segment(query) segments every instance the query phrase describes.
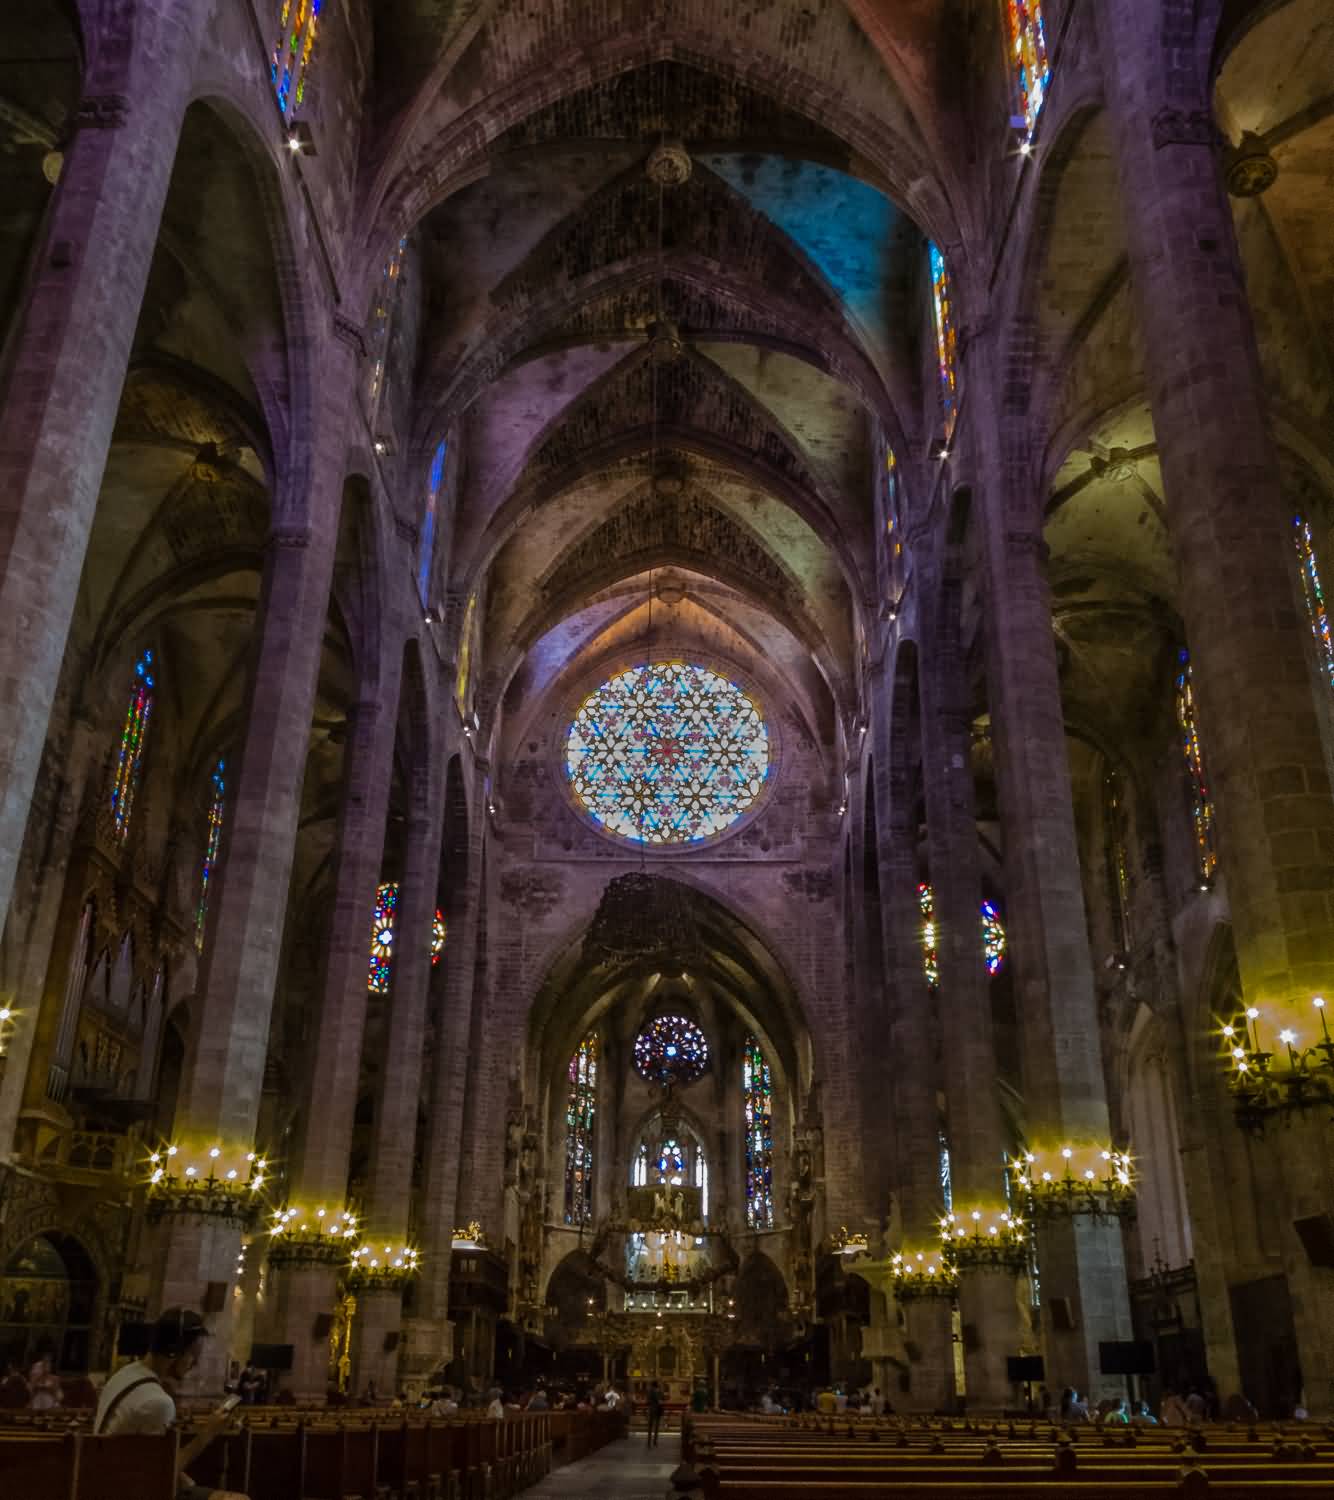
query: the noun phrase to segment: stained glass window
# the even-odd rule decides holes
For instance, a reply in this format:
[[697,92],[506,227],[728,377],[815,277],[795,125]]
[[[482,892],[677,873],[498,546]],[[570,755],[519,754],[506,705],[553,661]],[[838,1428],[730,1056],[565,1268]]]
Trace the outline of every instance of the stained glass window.
[[920,929],[925,976],[928,984],[934,987],[939,981],[938,937],[934,912],[934,898],[931,886],[925,883],[919,883],[918,890],[919,906],[922,920]]
[[1031,138],[1050,83],[1050,70],[1046,49],[1041,0],[1005,0],[1014,103],[1014,127],[1024,129],[1026,140]]
[[[418,544],[418,588],[420,600],[424,607],[429,607],[439,492],[442,484],[448,445],[443,439],[436,448],[429,475],[426,499]],[[463,652],[470,651],[470,640],[473,603],[470,599],[461,649],[460,712],[465,708],[467,686]]]
[[953,1208],[951,1152],[947,1135],[943,1128],[938,1131],[939,1177],[942,1197],[946,1211],[951,1212]]
[[[919,908],[921,913],[920,938],[923,950],[923,965],[927,983],[934,988],[939,982],[939,935],[934,909],[934,893],[930,884],[918,883]],[[995,977],[1004,966],[1007,947],[1006,932],[998,910],[992,902],[985,900],[980,905],[980,913],[984,964],[988,974]]]
[[212,880],[216,869],[223,821],[225,796],[225,761],[220,757],[212,774],[212,794],[209,808],[204,855],[201,870],[201,887],[196,909],[196,949],[203,952],[207,910]]
[[[399,882],[384,882],[377,889],[371,929],[368,983],[368,991],[373,994],[386,994],[390,987],[399,896]],[[433,918],[430,951],[433,966],[439,962],[446,942],[446,926],[442,911],[437,908]]]
[[708,1060],[708,1046],[704,1035],[693,1022],[679,1015],[663,1015],[655,1018],[637,1035],[634,1046],[634,1059],[636,1070],[647,1082],[665,1085],[685,1085],[698,1079],[704,1073]]
[[742,1085],[746,1132],[746,1223],[751,1229],[767,1229],[773,1226],[773,1168],[772,1082],[770,1066],[756,1037],[750,1035],[745,1042],[742,1061]]
[[374,424],[383,387],[390,333],[406,242],[404,236],[382,268],[381,279],[371,317],[368,340],[372,357],[367,390],[369,413]]
[[754,805],[768,776],[770,756],[767,726],[755,701],[740,687],[705,667],[674,660],[629,668],[607,681],[581,703],[567,736],[566,765],[575,796],[586,811],[608,830],[628,840],[653,844],[686,843],[720,833]]
[[590,1223],[593,1216],[593,1178],[599,1050],[599,1039],[596,1033],[589,1033],[569,1061],[566,1122],[565,1211],[565,1223],[574,1225]]
[[1128,845],[1128,820],[1123,779],[1119,770],[1113,769],[1107,773],[1104,782],[1104,802],[1108,881],[1112,902],[1115,931],[1120,953],[1129,954],[1133,945],[1133,935]]
[[660,1145],[656,1168],[659,1184],[663,1185],[680,1186],[684,1184],[686,1168],[685,1153],[680,1143],[674,1138],[667,1138]]
[[930,259],[938,360],[938,376],[946,441],[952,435],[956,413],[957,377],[957,337],[952,288],[944,256],[933,241],[930,245]]
[[1315,642],[1319,668],[1323,678],[1334,688],[1334,640],[1323,591],[1310,524],[1299,514],[1294,517],[1294,539],[1297,549],[1303,594]]
[[1188,651],[1183,647],[1179,654],[1179,668],[1176,684],[1176,710],[1183,754],[1186,762],[1189,782],[1191,819],[1196,848],[1195,857],[1197,871],[1202,889],[1211,885],[1217,866],[1215,814],[1207,777],[1198,726],[1193,686],[1193,670]]
[[112,784],[110,801],[115,830],[122,839],[127,833],[141,772],[147,732],[153,707],[155,680],[154,656],[152,650],[145,650],[135,664],[130,699],[127,706]]
[[475,591],[470,596],[467,603],[459,639],[457,671],[455,689],[455,699],[460,715],[466,715],[467,711],[471,672],[474,624],[477,596]]
[[271,57],[271,78],[284,119],[290,119],[303,103],[314,49],[323,0],[281,0],[278,19],[278,35]]
[[980,908],[982,923],[984,964],[989,975],[994,976],[1000,972],[1005,961],[1006,945],[1006,936],[1004,927],[998,912],[993,903],[984,899]]
[[701,1197],[701,1217],[707,1219],[709,1208],[709,1183],[707,1162],[703,1150],[697,1147],[694,1160],[694,1185],[699,1188]]

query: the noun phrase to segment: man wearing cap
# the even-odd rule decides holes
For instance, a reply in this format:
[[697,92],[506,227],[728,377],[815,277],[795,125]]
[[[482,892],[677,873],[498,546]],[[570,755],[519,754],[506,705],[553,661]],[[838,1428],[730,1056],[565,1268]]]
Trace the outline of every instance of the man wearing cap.
[[[165,1434],[176,1420],[176,1407],[171,1391],[189,1374],[198,1360],[207,1330],[201,1317],[189,1309],[177,1308],[164,1311],[152,1328],[149,1351],[143,1359],[131,1361],[108,1379],[100,1394],[93,1429],[97,1434]],[[202,1424],[196,1436],[179,1451],[178,1494],[184,1500],[245,1500],[244,1496],[194,1485],[184,1468],[228,1425],[230,1407],[214,1413]]]

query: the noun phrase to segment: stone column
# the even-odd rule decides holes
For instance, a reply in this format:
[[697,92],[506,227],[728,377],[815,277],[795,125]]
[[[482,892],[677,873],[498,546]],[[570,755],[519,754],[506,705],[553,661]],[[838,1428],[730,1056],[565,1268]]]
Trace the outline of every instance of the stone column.
[[[896,1132],[896,1159],[891,1220],[885,1251],[935,1250],[940,1244],[939,1218],[943,1207],[939,1168],[937,1079],[932,998],[924,974],[917,886],[914,775],[921,752],[921,721],[915,644],[899,642],[891,684],[883,684],[873,730],[876,756],[881,906],[889,1011],[889,1042],[885,1055],[892,1059],[892,1103]],[[909,1362],[910,1389],[888,1393],[900,1409],[925,1410],[950,1409],[954,1393],[950,1302],[938,1296],[904,1302],[905,1340],[899,1339],[897,1326],[874,1330],[872,1344],[878,1369],[895,1345]],[[884,1315],[897,1325],[892,1276],[872,1270],[864,1278],[884,1293]],[[874,1119],[867,1128],[881,1128]]]
[[[372,1246],[405,1247],[409,1242],[413,1168],[433,969],[430,946],[437,901],[443,821],[443,776],[437,767],[424,768],[435,772],[429,804],[409,827],[400,897],[396,954],[392,969],[384,1054],[381,1062],[372,1131],[369,1172],[364,1209],[365,1241]],[[402,1282],[361,1298],[353,1371],[354,1388],[360,1390],[371,1378],[382,1393],[393,1390],[398,1362],[397,1348],[385,1349],[386,1334],[400,1334]],[[440,962],[450,964],[453,954],[449,941]]]
[[[219,1164],[246,1177],[246,1155],[253,1150],[312,717],[333,572],[343,481],[343,418],[355,368],[349,346],[333,338],[316,361],[320,382],[307,471],[284,481],[282,519],[272,535],[266,557],[234,803],[229,810],[192,1023],[174,1134],[180,1149],[176,1164],[194,1155],[208,1171],[208,1150],[220,1150]],[[200,1219],[172,1198],[151,1247],[156,1304],[201,1305],[206,1283],[231,1284],[246,1217],[242,1214]],[[198,1374],[200,1389],[220,1389],[227,1330],[217,1325]],[[233,1300],[227,1295],[220,1318],[225,1326]]]
[[350,715],[331,904],[314,1044],[307,1079],[301,1134],[287,1183],[288,1207],[295,1210],[293,1223],[307,1225],[308,1243],[299,1231],[286,1243],[276,1237],[270,1253],[271,1279],[280,1316],[278,1341],[294,1344],[294,1360],[288,1383],[299,1399],[318,1398],[327,1390],[328,1351],[326,1338],[315,1333],[315,1319],[334,1310],[338,1279],[345,1260],[341,1234],[328,1229],[346,1210],[347,1180],[360,1076],[363,1032],[368,999],[369,942],[376,890],[382,872],[386,823],[392,778],[401,651],[387,649],[373,686],[376,696],[363,698]]
[[[921,681],[923,769],[931,879],[937,932],[940,1004],[947,1019],[941,1030],[953,1207],[966,1231],[979,1211],[990,1226],[1005,1208],[1003,1159],[1006,1143],[998,1092],[989,977],[985,967],[980,910],[982,888],[971,759],[971,705],[960,653],[958,585],[949,578],[947,566],[919,570],[930,666]],[[965,1328],[967,1398],[970,1409],[1003,1409],[1012,1402],[1006,1368],[1006,1357],[1020,1352],[1023,1335],[1014,1271],[986,1264],[960,1268],[960,1308]]]
[[[471,1041],[474,977],[479,922],[482,911],[483,837],[476,795],[469,809],[467,859],[449,871],[446,904],[451,924],[435,1048],[427,1142],[416,1318],[409,1329],[404,1368],[424,1375],[448,1360],[454,1351],[449,1318],[452,1239],[458,1216],[460,1159],[464,1149],[463,1109]],[[499,1235],[499,1226],[482,1226],[491,1235]]]
[[[1087,931],[1057,659],[1023,391],[1000,382],[1002,329],[993,327],[969,342],[965,367],[968,429],[982,503],[977,514],[985,552],[988,680],[1005,852],[1008,934],[1023,1054],[1023,1083],[1030,1148],[1058,1153],[1064,1145],[1104,1148],[1110,1131],[1095,990]],[[1038,1231],[1048,1386],[1074,1386],[1095,1396],[1104,1388],[1098,1353],[1099,1341],[1129,1339],[1131,1327],[1120,1222],[1080,1215],[1043,1220]]]
[[0,641],[0,895],[0,915],[7,909],[97,500],[208,8],[147,1],[114,13],[132,35],[105,38],[104,61],[94,63],[52,203],[25,311],[11,343],[13,354],[0,395],[0,618],[9,623]]
[[[1245,1000],[1261,1009],[1264,1034],[1282,1060],[1276,1033],[1286,1026],[1307,1046],[1319,1038],[1311,999],[1334,988],[1334,807],[1306,656],[1309,644],[1293,586],[1295,557],[1243,268],[1220,165],[1207,76],[1171,26],[1177,5],[1146,9],[1130,0],[1110,0],[1099,15],[1108,109],[1116,143],[1131,272],[1145,348],[1145,368],[1179,579],[1179,601],[1192,658],[1203,748],[1215,792],[1219,855]],[[1334,1320],[1322,1314],[1334,1293],[1334,1273],[1311,1266],[1291,1222],[1329,1210],[1334,1186],[1328,1141],[1317,1124],[1271,1149],[1268,1159],[1275,1185],[1284,1184],[1284,1263],[1290,1286],[1308,1406],[1316,1413],[1334,1411]]]

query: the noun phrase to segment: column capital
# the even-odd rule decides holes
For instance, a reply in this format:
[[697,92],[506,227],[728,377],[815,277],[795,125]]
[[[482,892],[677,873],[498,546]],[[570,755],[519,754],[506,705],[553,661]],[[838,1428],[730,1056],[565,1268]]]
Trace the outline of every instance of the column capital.
[[1151,120],[1152,141],[1156,151],[1170,145],[1189,145],[1219,148],[1224,144],[1224,139],[1214,122],[1211,111],[1206,107],[1184,108],[1173,105],[1164,105],[1155,112]]

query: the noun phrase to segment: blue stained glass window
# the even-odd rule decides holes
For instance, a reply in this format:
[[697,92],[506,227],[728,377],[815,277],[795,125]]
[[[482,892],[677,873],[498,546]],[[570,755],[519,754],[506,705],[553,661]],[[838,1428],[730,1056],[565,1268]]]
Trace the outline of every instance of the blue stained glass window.
[[196,946],[198,951],[203,952],[207,910],[212,881],[216,871],[225,806],[225,760],[220,758],[212,774],[212,796],[209,810],[205,850],[201,872],[201,888],[196,910]]
[[147,734],[154,701],[155,676],[154,653],[146,649],[135,663],[130,699],[123,722],[121,739],[111,789],[111,809],[116,832],[123,839],[128,831],[131,813],[140,778]]
[[634,1064],[641,1077],[651,1083],[666,1085],[683,1085],[693,1082],[702,1075],[708,1063],[708,1046],[704,1035],[694,1023],[679,1015],[664,1015],[653,1019],[636,1037],[634,1048]]
[[418,586],[419,596],[424,607],[429,607],[430,599],[431,572],[434,554],[437,509],[447,453],[447,442],[443,440],[437,446],[431,466],[426,499],[418,545]]
[[699,840],[723,831],[755,804],[769,773],[770,760],[768,729],[756,703],[743,689],[710,669],[679,660],[631,667],[607,681],[581,703],[567,736],[566,766],[576,799],[603,827],[629,841],[669,845]]

